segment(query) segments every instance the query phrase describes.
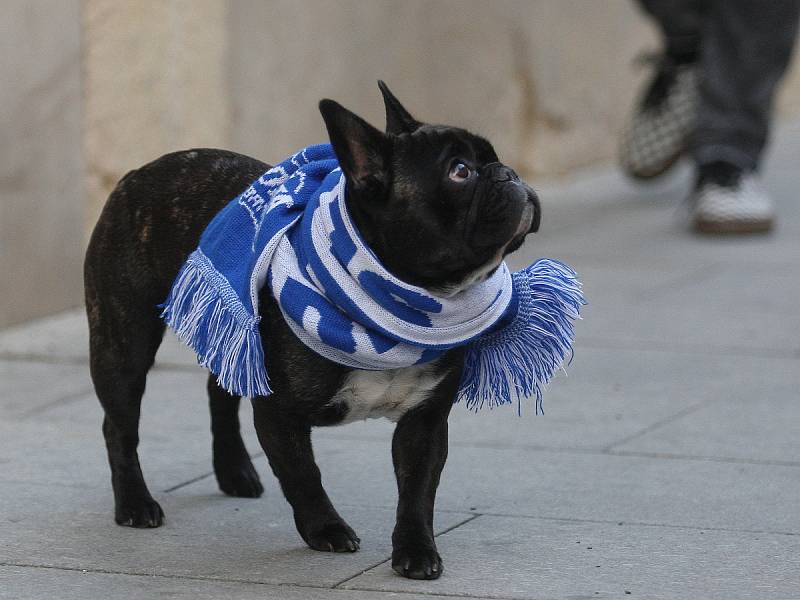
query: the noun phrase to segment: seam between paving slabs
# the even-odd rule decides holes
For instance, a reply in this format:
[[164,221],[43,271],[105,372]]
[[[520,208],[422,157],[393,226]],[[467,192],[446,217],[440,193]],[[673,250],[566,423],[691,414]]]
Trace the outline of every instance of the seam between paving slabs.
[[[476,512],[465,509],[451,508],[436,508],[436,513],[460,514],[471,513],[477,516],[486,517],[506,517],[532,520],[555,521],[574,523],[605,524],[612,525],[663,528],[702,531],[788,536],[800,536],[800,531],[769,530],[680,524],[614,519],[596,519],[573,517],[562,517],[487,511]],[[343,502],[338,505],[344,508],[393,510],[395,506],[385,505],[363,504]]]
[[[677,342],[665,342],[661,340],[633,340],[601,338],[590,336],[578,336],[578,346],[590,349],[613,349],[681,353],[698,353],[707,354],[712,351],[715,355],[796,360],[800,359],[800,347],[786,349],[768,348],[755,348],[747,346],[719,344],[697,344]],[[36,362],[48,364],[89,365],[88,356],[61,356],[37,353],[20,353],[0,351],[0,360],[15,362]],[[152,369],[169,370],[197,370],[198,366],[193,364],[157,361]]]
[[[354,579],[388,562],[392,557],[388,557],[376,563],[361,570],[355,574],[341,580],[332,586],[331,589],[341,589],[341,586]],[[472,513],[470,516],[455,524],[442,530],[434,535],[434,537],[439,537],[450,532],[451,531],[473,521],[479,517],[482,516],[481,513]]]
[[290,587],[309,588],[323,590],[332,590],[329,586],[302,583],[268,582],[256,580],[210,576],[188,575],[182,575],[166,573],[153,573],[137,571],[103,569],[94,567],[90,568],[74,567],[40,564],[9,562],[0,562],[0,567],[9,567],[45,569],[74,572],[113,575],[123,575],[141,577],[210,582],[237,583],[292,588]]
[[[396,590],[386,590],[366,586],[362,587],[355,587],[341,588],[341,591],[378,593],[383,594],[397,594],[419,596],[428,596],[434,598],[440,597],[455,598],[464,598],[474,600],[548,600],[540,596],[492,596],[474,595],[466,592],[426,591],[418,590],[414,591]],[[340,591],[338,587],[336,591]]]
[[[775,530],[769,530],[734,528],[729,528],[714,526],[685,525],[654,522],[611,519],[606,520],[600,519],[586,519],[570,517],[558,517],[524,514],[516,514],[487,511],[476,512],[464,509],[452,508],[437,508],[436,512],[449,513],[472,513],[473,517],[466,520],[436,534],[437,536],[448,532],[453,529],[471,521],[477,516],[496,517],[514,517],[518,518],[583,523],[610,524],[620,524],[636,526],[673,528],[691,530],[712,531],[790,536],[800,536],[800,532]],[[357,503],[343,502],[339,506],[353,508],[370,508],[392,510],[397,507],[388,505],[361,504]],[[166,490],[165,493],[211,476],[212,472]],[[788,466],[795,467],[800,465],[793,464]]]
[[[460,442],[451,440],[449,446],[456,448],[491,449],[502,450],[523,450],[535,452],[546,452],[560,454],[587,455],[596,456],[609,456],[679,460],[772,466],[793,467],[800,467],[800,461],[786,461],[771,459],[763,459],[706,455],[699,455],[626,450],[607,450],[601,447],[546,446],[542,445],[519,443],[485,442],[478,441],[472,442]],[[339,433],[332,435],[319,436],[326,441],[350,441],[383,442],[385,437],[375,435],[351,435]],[[717,402],[716,398],[707,402]]]
[[11,362],[31,362],[49,364],[58,364],[80,366],[88,365],[89,362],[88,357],[76,356],[56,356],[44,354],[4,352],[0,352],[0,360]]
[[737,457],[728,457],[701,455],[687,455],[668,453],[637,451],[612,450],[602,453],[611,456],[646,458],[673,460],[683,460],[709,462],[717,462],[733,464],[742,464],[762,466],[768,466],[791,467],[795,468],[800,467],[800,462],[796,461],[783,461],[771,459],[752,459]]
[[[48,364],[58,364],[72,366],[89,366],[89,356],[62,356],[32,353],[32,354],[5,352],[0,352],[0,361],[37,363]],[[201,371],[200,365],[157,360],[150,370],[155,371]]]
[[377,592],[387,597],[410,596],[433,596],[474,598],[481,600],[521,600],[517,597],[511,598],[504,596],[477,596],[469,594],[456,594],[444,592],[426,591],[399,591],[360,589],[338,589],[327,586],[304,583],[293,583],[269,582],[254,580],[208,576],[181,575],[164,573],[154,573],[96,568],[86,568],[15,562],[0,562],[0,567],[9,567],[52,570],[57,571],[75,572],[85,574],[120,575],[153,579],[185,580],[192,581],[256,585],[286,588],[314,589],[322,591],[329,591],[344,597],[347,592],[358,591]]
[[[294,583],[268,582],[248,579],[154,573],[96,568],[86,568],[15,562],[0,562],[0,567],[37,568],[86,573],[138,576],[153,578],[251,584],[290,588],[294,587],[336,591],[364,591],[377,592],[382,594],[419,595],[476,598],[482,598],[488,600],[507,600],[507,596],[479,596],[461,593],[457,594],[444,592],[398,591],[383,590],[366,587],[341,588],[341,586],[366,572],[386,563],[390,559],[385,559],[332,586]],[[521,515],[508,515],[485,513],[473,513],[470,517],[438,533],[436,538],[483,516],[502,516],[516,518],[530,518],[556,521],[613,524],[613,521],[536,517]],[[699,528],[684,526],[627,522],[617,522],[625,525],[694,529],[719,532],[746,533],[795,536],[799,534],[779,532],[742,530],[709,527]]]
[[655,422],[641,429],[637,432],[628,435],[618,440],[607,445],[603,448],[603,452],[608,454],[612,451],[614,447],[622,445],[654,431],[664,426],[672,423],[714,402],[714,399],[710,399],[686,407],[669,416]]
[[[523,450],[535,452],[549,452],[559,454],[575,454],[595,456],[603,456],[627,458],[647,458],[661,460],[712,462],[760,466],[772,466],[794,468],[800,468],[800,462],[794,461],[782,461],[766,459],[749,459],[745,458],[698,455],[687,455],[667,453],[636,451],[594,449],[588,448],[552,447],[525,445],[478,443],[471,444],[451,443],[453,447],[485,448],[503,450]],[[162,490],[161,493],[170,493],[214,475],[213,471],[208,471]],[[338,436],[325,439],[332,440],[381,441],[381,438],[363,437]],[[251,455],[251,459],[256,459],[263,456],[263,451]]]
[[[800,532],[773,530],[765,530],[730,528],[714,526],[699,526],[649,522],[575,518],[569,517],[554,517],[530,515],[524,515],[509,513],[481,512],[478,516],[487,517],[496,517],[576,523],[601,524],[624,526],[644,527],[678,529],[684,530],[735,533],[742,533],[762,535],[789,536],[800,536]],[[441,512],[464,512],[450,509],[442,509]]]
[[[198,482],[215,475],[213,471],[208,471],[192,478],[181,482],[168,488],[162,490],[162,493],[169,493]],[[249,455],[251,460],[254,460],[265,456],[263,450]]]
[[19,420],[25,420],[45,413],[54,408],[72,403],[85,398],[95,392],[92,386],[86,386],[76,391],[64,395],[42,405],[36,406],[20,413],[16,418]]
[[582,347],[589,349],[610,349],[652,352],[688,354],[701,354],[706,355],[710,352],[717,356],[734,356],[746,358],[765,358],[795,361],[800,358],[800,347],[783,349],[767,348],[756,348],[733,345],[699,344],[667,342],[656,340],[618,340],[588,336],[578,336],[578,350]]

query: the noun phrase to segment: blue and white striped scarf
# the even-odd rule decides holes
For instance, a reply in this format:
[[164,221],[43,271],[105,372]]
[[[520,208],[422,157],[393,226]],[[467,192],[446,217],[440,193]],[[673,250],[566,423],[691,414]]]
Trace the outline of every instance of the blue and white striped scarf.
[[567,266],[546,258],[512,274],[504,261],[488,279],[449,298],[438,297],[419,287],[406,284],[389,273],[365,244],[348,215],[345,202],[345,180],[330,144],[307,147],[268,171],[218,213],[204,231],[199,246],[183,265],[163,306],[162,318],[198,354],[198,362],[216,375],[219,385],[233,394],[248,396],[271,394],[259,328],[259,291],[268,283],[290,328],[305,345],[324,357],[348,367],[373,370],[394,369],[432,361],[453,347],[467,346],[466,361],[458,398],[472,408],[509,403],[534,395],[540,408],[542,387],[571,352],[574,322],[584,301],[576,274]]

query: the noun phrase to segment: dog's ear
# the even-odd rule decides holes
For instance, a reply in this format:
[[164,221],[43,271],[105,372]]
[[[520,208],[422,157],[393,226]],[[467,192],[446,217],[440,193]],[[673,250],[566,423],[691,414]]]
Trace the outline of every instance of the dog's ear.
[[387,180],[387,169],[391,147],[390,141],[385,134],[333,100],[324,99],[319,102],[319,109],[325,122],[331,143],[348,182],[356,189],[370,187],[376,184],[384,185]]
[[419,128],[422,124],[414,119],[391,92],[385,82],[379,80],[378,85],[383,96],[385,106],[386,118],[386,133],[396,135],[403,133],[410,133]]

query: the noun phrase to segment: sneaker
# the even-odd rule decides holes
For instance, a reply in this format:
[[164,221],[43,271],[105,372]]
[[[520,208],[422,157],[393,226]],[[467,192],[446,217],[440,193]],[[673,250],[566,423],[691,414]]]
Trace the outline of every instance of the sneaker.
[[651,179],[664,173],[675,164],[687,148],[690,135],[694,129],[698,100],[698,81],[695,57],[679,59],[669,54],[665,54],[657,60],[657,70],[645,92],[637,104],[623,131],[620,152],[620,164],[625,173],[636,179]]
[[744,171],[728,163],[718,162],[700,167],[697,184],[690,198],[691,215],[693,228],[700,233],[730,234],[762,233],[770,230],[774,222],[774,207],[771,199],[762,188],[754,173]]

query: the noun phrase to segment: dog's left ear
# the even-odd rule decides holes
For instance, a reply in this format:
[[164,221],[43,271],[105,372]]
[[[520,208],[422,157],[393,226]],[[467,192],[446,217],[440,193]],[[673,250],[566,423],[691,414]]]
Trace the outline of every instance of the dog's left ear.
[[382,93],[385,105],[386,119],[386,133],[396,135],[403,133],[410,133],[419,128],[422,124],[414,119],[391,92],[385,82],[379,80],[378,85]]
[[319,109],[325,122],[333,148],[349,184],[355,189],[373,188],[377,185],[385,185],[387,180],[387,167],[392,144],[387,136],[360,117],[332,100],[324,99],[319,102]]

